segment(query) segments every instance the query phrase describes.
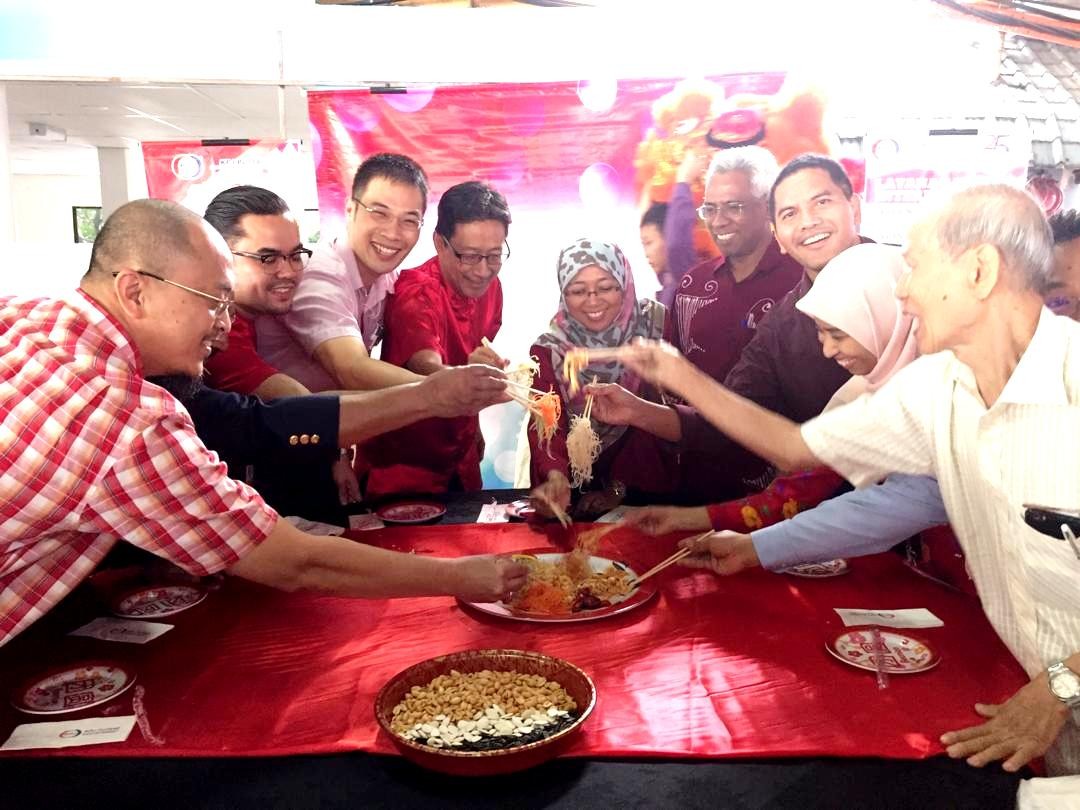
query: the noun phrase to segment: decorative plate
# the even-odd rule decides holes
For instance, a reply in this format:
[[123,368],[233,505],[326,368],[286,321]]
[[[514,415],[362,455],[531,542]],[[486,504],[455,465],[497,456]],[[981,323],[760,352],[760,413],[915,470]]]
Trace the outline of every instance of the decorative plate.
[[[462,602],[480,612],[495,616],[533,623],[571,623],[591,621],[628,612],[648,602],[658,591],[656,578],[649,578],[646,582],[630,591],[627,595],[613,598],[609,605],[596,609],[586,609],[566,614],[543,614],[521,610],[514,606],[500,601],[487,603]],[[613,566],[636,577],[636,572],[624,563],[601,557],[593,556],[588,559],[593,572],[600,573]],[[555,552],[545,549],[534,549],[517,553],[533,556],[543,562],[553,562],[565,557],[565,553]]]
[[39,715],[46,715],[76,712],[104,703],[126,691],[135,681],[135,674],[119,664],[108,662],[94,661],[55,670],[44,676],[36,678],[17,690],[12,700],[13,705],[22,712]]
[[[940,656],[923,640],[888,629],[879,629],[884,649],[882,653],[883,670],[889,674],[914,674],[928,670],[940,663]],[[849,629],[826,646],[829,652],[842,661],[855,667],[870,671],[876,671],[874,660],[874,637],[870,629]]]
[[128,591],[122,594],[112,602],[111,608],[114,614],[124,618],[143,619],[162,618],[177,614],[203,601],[207,594],[204,589],[191,585],[179,584],[143,586],[133,591]]
[[846,559],[836,559],[828,561],[798,565],[782,570],[782,573],[809,578],[826,578],[838,576],[848,573],[849,565]]
[[423,501],[407,501],[382,506],[376,510],[376,515],[386,523],[401,524],[417,524],[432,521],[446,514],[446,508],[439,504]]

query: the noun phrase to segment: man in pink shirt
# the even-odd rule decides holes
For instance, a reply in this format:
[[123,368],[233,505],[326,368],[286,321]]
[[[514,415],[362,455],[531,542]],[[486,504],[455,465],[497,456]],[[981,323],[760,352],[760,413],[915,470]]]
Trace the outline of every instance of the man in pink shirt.
[[419,376],[406,369],[371,358],[370,352],[381,337],[386,296],[393,290],[398,268],[417,242],[427,204],[428,182],[421,166],[404,155],[381,153],[364,160],[355,174],[346,213],[346,232],[320,246],[298,283],[291,308],[285,316],[259,319],[257,327],[259,353],[272,365],[313,391],[340,389],[368,390],[417,381]]

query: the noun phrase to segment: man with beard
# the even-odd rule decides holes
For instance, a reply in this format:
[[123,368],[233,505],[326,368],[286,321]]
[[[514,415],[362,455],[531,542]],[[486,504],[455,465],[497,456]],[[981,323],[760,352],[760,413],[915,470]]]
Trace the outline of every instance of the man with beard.
[[[307,387],[261,358],[257,350],[255,320],[281,317],[290,311],[295,291],[312,254],[301,242],[298,224],[284,199],[270,190],[254,186],[237,186],[219,193],[209,204],[203,217],[224,237],[234,258],[236,309],[232,316],[232,326],[223,342],[206,361],[206,378],[209,388],[255,396],[268,401],[281,397],[309,394]],[[346,504],[360,499],[349,450],[331,455],[325,444],[308,453],[304,444],[287,465],[247,464],[238,468],[230,464],[231,474],[253,485],[273,507],[281,512],[343,525],[347,522]],[[214,450],[221,450],[209,437],[209,431],[217,431],[222,416],[206,394],[186,402],[201,438]],[[314,419],[318,409],[310,408],[297,435],[332,435],[333,428]]]
[[[0,298],[0,351],[5,359],[0,390],[0,591],[0,645],[38,619],[87,576],[121,537],[199,576],[224,571],[274,587],[374,598],[445,594],[479,602],[503,598],[524,581],[526,569],[510,561],[486,557],[443,559],[394,553],[339,538],[306,535],[281,519],[250,486],[229,478],[224,464],[198,439],[187,411],[174,397],[145,378],[160,375],[200,376],[216,332],[230,328],[229,313],[234,304],[230,252],[221,237],[202,219],[177,204],[143,199],[118,208],[101,229],[79,290],[62,300]],[[427,393],[406,387],[370,393],[366,407],[351,409],[350,416],[365,419],[369,435],[430,414],[421,401],[431,394],[432,376]],[[506,400],[504,384],[493,369],[467,369],[471,408]],[[340,435],[350,438],[360,432],[346,422]]]

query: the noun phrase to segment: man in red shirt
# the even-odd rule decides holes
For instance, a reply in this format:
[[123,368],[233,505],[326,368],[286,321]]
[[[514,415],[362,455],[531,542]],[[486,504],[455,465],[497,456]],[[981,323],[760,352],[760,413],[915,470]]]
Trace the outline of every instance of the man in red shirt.
[[[284,590],[304,588],[342,595],[375,598],[445,594],[481,602],[503,597],[525,581],[524,567],[486,556],[442,559],[390,552],[341,538],[306,535],[281,519],[252,488],[228,477],[224,464],[198,439],[186,408],[163,389],[146,381],[146,375],[200,375],[216,334],[230,327],[233,288],[230,252],[219,235],[200,217],[169,201],[141,200],[122,206],[106,222],[94,244],[90,266],[78,290],[61,300],[0,298],[0,478],[0,645],[38,619],[85,578],[121,538],[200,576],[223,571]],[[434,412],[448,415],[475,411],[475,407],[428,408],[423,401],[436,394],[424,382],[350,396],[368,400],[350,409],[341,433],[359,440]],[[505,401],[504,385],[479,368],[474,376],[472,406]]]
[[253,319],[260,314],[280,315],[289,311],[298,281],[312,254],[301,242],[298,225],[285,200],[272,191],[254,186],[237,186],[221,192],[208,205],[204,217],[225,239],[234,257],[236,310],[228,336],[227,348],[213,353],[206,363],[206,383],[213,388],[245,394],[254,394],[265,400],[309,393],[308,389],[261,358],[257,352]]
[[[203,217],[225,238],[234,258],[236,308],[225,344],[206,360],[206,382],[209,387],[224,391],[257,396],[266,401],[311,393],[303,384],[274,367],[258,354],[254,319],[259,316],[285,315],[290,309],[298,282],[313,253],[301,242],[298,225],[285,200],[271,190],[243,184],[220,192],[209,204]],[[346,450],[331,467],[318,466],[309,470],[258,470],[258,479],[247,480],[286,513],[343,525],[348,520],[343,506],[359,499],[359,487],[351,463],[351,454]]]
[[[494,338],[501,326],[503,296],[498,274],[509,253],[507,235],[511,218],[505,197],[479,181],[469,181],[449,188],[440,199],[434,241],[436,256],[421,266],[401,273],[386,309],[383,359],[425,376],[448,366],[481,363],[504,368],[506,362],[483,343]],[[483,455],[483,441],[477,416],[454,419],[429,419],[369,442],[363,452],[372,465],[366,492],[372,497],[405,492],[438,492],[483,489],[479,466]]]

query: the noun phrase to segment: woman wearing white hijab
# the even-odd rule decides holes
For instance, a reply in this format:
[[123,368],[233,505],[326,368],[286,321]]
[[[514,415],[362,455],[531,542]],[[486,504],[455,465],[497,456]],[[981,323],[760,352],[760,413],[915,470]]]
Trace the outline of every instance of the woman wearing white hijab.
[[[869,243],[851,247],[834,258],[819,274],[812,288],[795,306],[815,320],[824,354],[839,363],[854,376],[827,403],[825,411],[877,389],[917,356],[912,318],[904,314],[895,295],[896,283],[907,267],[898,248]],[[737,500],[700,507],[648,507],[630,515],[626,522],[652,534],[706,529],[745,531],[766,527],[814,506],[835,493],[844,483],[841,477],[827,468],[819,468],[777,478],[765,491]]]

